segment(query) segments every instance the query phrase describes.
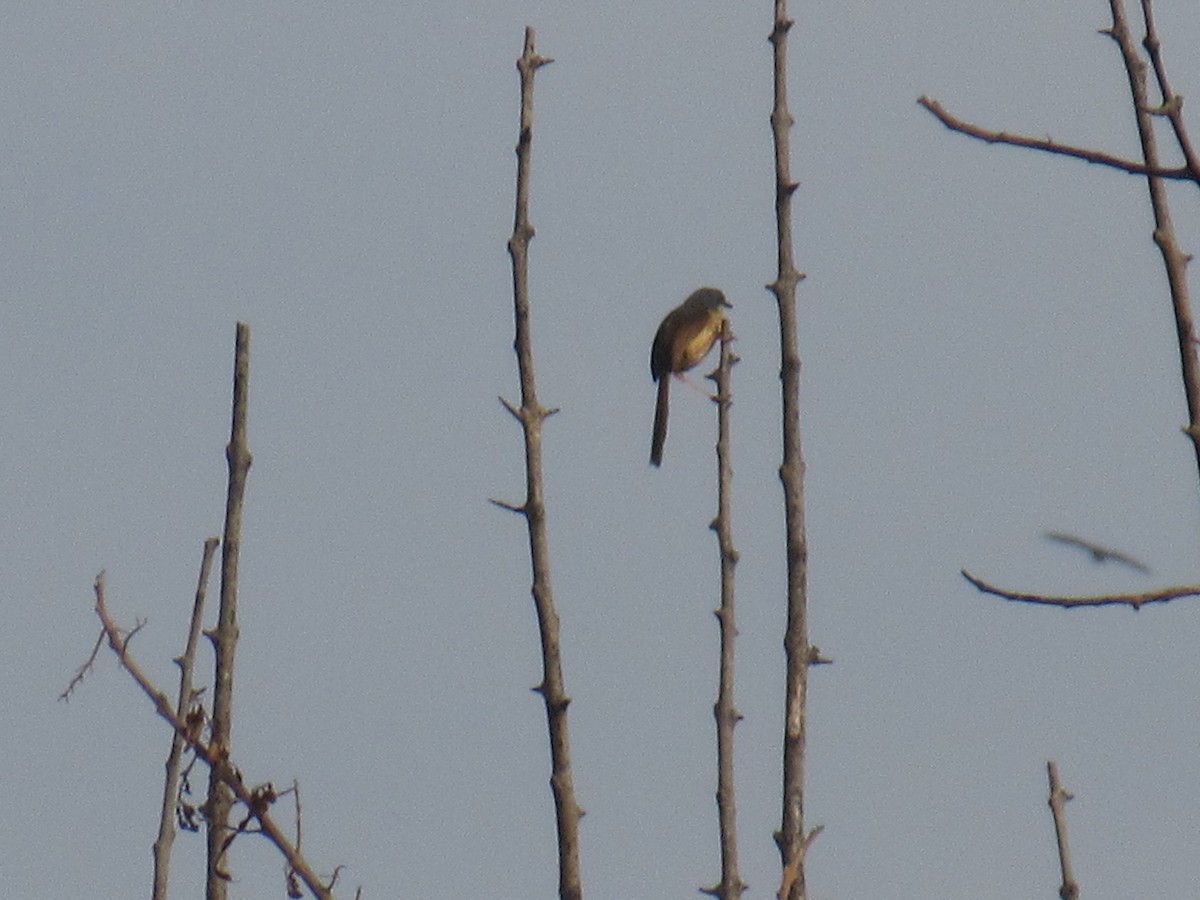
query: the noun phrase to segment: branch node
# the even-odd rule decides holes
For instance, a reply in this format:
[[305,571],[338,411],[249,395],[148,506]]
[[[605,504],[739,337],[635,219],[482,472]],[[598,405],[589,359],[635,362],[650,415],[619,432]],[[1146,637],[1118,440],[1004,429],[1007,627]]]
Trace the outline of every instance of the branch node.
[[503,406],[513,417],[519,421],[523,421],[522,411],[505,398],[499,395],[498,400]]

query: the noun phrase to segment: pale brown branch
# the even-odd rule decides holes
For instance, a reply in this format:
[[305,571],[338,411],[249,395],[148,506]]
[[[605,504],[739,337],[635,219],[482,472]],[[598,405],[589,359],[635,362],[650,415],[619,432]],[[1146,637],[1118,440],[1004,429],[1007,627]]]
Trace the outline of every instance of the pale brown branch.
[[[298,779],[293,779],[293,785],[291,791],[294,802],[295,826],[295,847],[299,853],[302,849],[302,807]],[[303,895],[299,887],[297,872],[290,864],[285,867],[285,884],[288,898],[298,898]],[[340,871],[340,867],[336,867],[328,887],[332,888],[335,884]]]
[[1059,596],[1011,591],[994,586],[980,579],[964,569],[960,571],[965,579],[981,592],[1012,601],[1069,608],[1120,605],[1129,606],[1136,610],[1147,604],[1165,602],[1191,596],[1200,596],[1200,585],[1172,587],[1147,592],[1088,596]]
[[[1146,179],[1155,223],[1153,238],[1160,251],[1166,272],[1174,315],[1182,378],[1190,422],[1183,432],[1191,438],[1197,465],[1200,470],[1200,358],[1197,353],[1195,323],[1190,303],[1187,269],[1190,256],[1182,251],[1177,240],[1170,212],[1166,187],[1162,179],[1152,172]],[[1108,32],[1120,50],[1126,71],[1144,161],[1152,171],[1160,167],[1159,151],[1146,84],[1146,65],[1142,59],[1127,20],[1123,0],[1109,0],[1114,25]],[[1151,59],[1157,58],[1157,71],[1161,72],[1159,85],[1166,91],[1170,90],[1157,46]],[[1154,26],[1149,0],[1143,0],[1144,17],[1148,27]],[[1164,94],[1162,100],[1166,108],[1173,106],[1172,95]],[[1172,117],[1173,126],[1179,113],[1177,109]],[[1152,32],[1153,43],[1157,45],[1157,35]],[[1181,121],[1176,134],[1182,133]]]
[[1178,180],[1197,180],[1197,175],[1186,167],[1170,168],[1156,167],[1103,152],[1057,142],[1048,138],[1038,138],[984,128],[965,121],[949,113],[938,101],[927,96],[921,96],[917,102],[949,129],[987,143],[1007,145],[1080,159],[1092,164],[1107,166],[1130,174],[1149,175]]
[[1051,808],[1055,829],[1062,881],[1059,893],[1061,900],[1079,900],[1079,887],[1073,874],[1067,837],[1065,810],[1065,803],[1074,798],[1060,784],[1057,766],[1054,761],[1048,761],[1047,765],[1049,785],[1049,797],[1048,804]]
[[1194,148],[1182,117],[1183,97],[1174,92],[1169,82],[1161,49],[1161,43],[1156,29],[1151,0],[1142,0],[1143,19],[1145,27],[1145,35],[1143,45],[1151,62],[1163,103],[1156,112],[1164,116],[1169,120],[1178,145],[1185,160],[1187,169],[1193,173],[1194,179],[1200,185],[1200,160]]
[[547,718],[551,758],[551,788],[555,803],[559,861],[559,895],[562,900],[582,900],[578,826],[582,811],[576,802],[571,764],[567,712],[570,701],[565,689],[559,633],[559,619],[553,598],[542,463],[542,422],[553,412],[538,403],[534,373],[528,285],[528,249],[535,232],[529,217],[529,192],[532,149],[533,89],[536,70],[553,61],[536,53],[534,28],[526,27],[522,56],[517,60],[521,92],[514,227],[508,245],[512,266],[516,350],[521,392],[520,409],[501,399],[522,425],[525,446],[526,500],[518,506],[493,500],[496,505],[523,515],[527,524],[533,577],[532,594],[539,627],[544,675],[536,689],[543,697]]
[[[165,900],[168,896],[170,853],[176,835],[175,826],[176,812],[180,800],[179,789],[184,753],[187,743],[184,737],[175,731],[165,766],[166,771],[158,833],[152,848],[154,871],[152,897],[156,900]],[[201,566],[184,653],[175,660],[180,669],[180,684],[175,713],[179,721],[187,722],[193,701],[193,675],[196,650],[202,628],[203,612],[212,562],[219,539],[214,537],[206,540],[203,546]]]
[[794,22],[787,15],[786,0],[774,0],[774,20],[769,39],[773,49],[773,105],[770,117],[774,150],[777,275],[768,288],[775,296],[778,310],[781,357],[781,407],[783,446],[779,474],[784,496],[787,579],[787,609],[784,642],[786,660],[785,711],[781,826],[775,834],[783,869],[796,871],[787,894],[788,900],[804,900],[806,894],[803,860],[807,680],[811,656],[807,615],[807,542],[804,507],[805,462],[802,453],[800,419],[800,360],[797,341],[796,286],[805,277],[795,266],[792,224],[792,202],[797,186],[790,173],[790,129],[794,122],[787,103],[787,36]]
[[244,805],[258,825],[260,832],[278,848],[312,894],[320,900],[333,900],[332,893],[316,874],[269,814],[269,804],[264,804],[261,789],[252,790],[247,787],[237,769],[229,759],[228,748],[211,741],[206,744],[184,719],[178,717],[166,694],[155,687],[128,651],[128,637],[122,637],[121,631],[111,617],[106,605],[103,571],[97,576],[94,587],[96,601],[95,609],[110,647],[116,655],[120,664],[154,705],[156,711],[185,741],[187,745],[210,769],[211,777],[222,777],[238,802]]
[[817,825],[804,840],[797,854],[784,868],[782,875],[780,888],[776,896],[778,900],[787,900],[788,897],[800,874],[800,869],[808,850],[816,838],[824,829],[824,825]]
[[702,889],[703,893],[725,900],[737,900],[748,887],[739,876],[737,837],[737,819],[734,774],[734,731],[741,716],[734,704],[736,623],[735,610],[735,570],[739,555],[733,543],[731,515],[732,472],[730,442],[731,375],[733,366],[738,360],[732,349],[733,336],[727,319],[721,337],[720,362],[712,378],[717,387],[718,439],[716,444],[718,489],[718,513],[710,526],[717,536],[720,562],[721,604],[715,614],[718,621],[720,642],[718,692],[714,708],[717,736],[717,801],[721,864],[721,880],[717,886]]
[[252,462],[247,440],[250,326],[239,322],[236,327],[234,378],[230,441],[226,448],[228,471],[226,507],[222,549],[220,604],[217,629],[210,635],[215,651],[214,690],[210,740],[224,754],[218,759],[216,777],[210,779],[207,806],[207,900],[225,900],[228,876],[221,865],[225,847],[231,796],[228,785],[233,773],[222,771],[231,746],[234,663],[239,633],[237,619],[238,573],[242,515],[247,474]]

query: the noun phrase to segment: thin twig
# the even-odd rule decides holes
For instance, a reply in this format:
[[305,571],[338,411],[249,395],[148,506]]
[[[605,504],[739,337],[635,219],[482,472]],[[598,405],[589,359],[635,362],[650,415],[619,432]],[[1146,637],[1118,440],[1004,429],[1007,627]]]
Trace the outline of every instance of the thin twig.
[[[292,793],[294,802],[295,824],[295,846],[298,852],[302,851],[302,807],[298,779],[293,779]],[[298,898],[302,896],[299,886],[297,873],[290,864],[285,867],[285,882],[288,898]],[[336,880],[340,867],[335,871],[330,883],[331,889]]]
[[730,444],[731,371],[738,359],[732,348],[733,336],[727,319],[721,337],[720,363],[712,379],[717,386],[718,436],[716,448],[718,467],[718,513],[711,526],[717,537],[720,557],[721,603],[715,614],[719,624],[720,652],[718,695],[714,707],[717,736],[717,801],[721,856],[721,880],[717,886],[701,890],[721,900],[738,900],[747,887],[738,874],[737,819],[734,774],[734,728],[742,718],[734,704],[736,623],[735,612],[735,570],[739,555],[733,544],[731,514],[731,494],[732,472]]
[[1011,591],[994,586],[980,579],[964,569],[960,571],[965,579],[981,592],[1012,601],[1069,608],[1090,607],[1116,605],[1131,606],[1135,611],[1148,604],[1169,601],[1191,596],[1200,596],[1200,585],[1173,587],[1140,593],[1082,596],[1060,596]]
[[[176,813],[179,803],[179,786],[186,741],[178,732],[172,734],[172,741],[165,767],[166,771],[158,834],[152,847],[154,877],[152,897],[156,900],[165,900],[168,896],[170,853],[176,834],[175,825]],[[187,722],[193,703],[193,675],[196,651],[202,629],[203,613],[212,562],[219,539],[213,537],[206,540],[203,547],[201,567],[194,599],[191,619],[184,653],[175,660],[180,669],[180,684],[176,710],[179,721]]]
[[93,668],[96,657],[105,637],[102,629],[91,652],[86,660],[78,669],[63,692],[59,695],[58,699],[65,702],[69,701],[74,689],[81,683],[88,672]]
[[786,683],[781,828],[774,834],[784,870],[792,866],[796,873],[788,893],[789,900],[804,900],[806,890],[803,857],[807,679],[811,656],[807,620],[807,543],[804,510],[804,462],[801,445],[799,396],[801,363],[797,347],[796,285],[805,277],[795,266],[792,229],[792,198],[799,184],[791,178],[789,133],[794,121],[787,104],[787,36],[794,23],[787,15],[786,0],[774,0],[774,23],[769,38],[773,48],[774,101],[770,119],[774,143],[775,211],[777,238],[777,276],[768,288],[776,297],[780,327],[783,457],[779,472],[784,495],[787,567],[787,621],[784,639],[786,659]]
[[233,774],[224,770],[231,743],[234,661],[239,633],[237,620],[238,571],[242,517],[246,479],[252,460],[247,441],[250,330],[247,324],[238,322],[236,336],[231,436],[226,452],[229,473],[222,550],[220,604],[218,627],[208,634],[214,646],[215,654],[214,690],[211,729],[211,743],[221,750],[216,777],[210,779],[207,807],[207,900],[226,900],[228,875],[222,863],[227,840],[231,793],[227,786]]
[[534,28],[526,27],[522,54],[516,63],[520,76],[521,98],[514,228],[507,247],[512,260],[515,330],[514,348],[517,355],[522,401],[519,409],[505,403],[523,427],[525,450],[526,476],[526,500],[519,505],[492,502],[524,516],[527,521],[533,578],[532,594],[539,625],[544,676],[535,690],[542,695],[546,709],[552,765],[551,786],[555,804],[559,859],[559,895],[562,900],[582,900],[582,891],[579,860],[578,825],[582,812],[575,799],[570,754],[567,711],[570,700],[565,691],[559,636],[559,620],[552,593],[541,450],[543,420],[553,412],[538,403],[534,373],[528,289],[528,249],[535,232],[529,217],[529,186],[531,159],[534,78],[538,69],[553,61],[536,53]]
[[1126,159],[1100,151],[1060,143],[1048,138],[1038,138],[980,127],[959,118],[950,113],[936,100],[927,96],[920,96],[917,102],[949,129],[988,143],[1001,144],[1029,149],[1080,159],[1090,163],[1105,166],[1131,174],[1145,175],[1152,174],[1162,178],[1181,180],[1196,180],[1197,174],[1185,167],[1171,168],[1152,167],[1144,163]]
[[1081,892],[1073,874],[1067,837],[1067,830],[1065,812],[1065,803],[1074,798],[1060,784],[1057,766],[1054,761],[1048,761],[1047,765],[1049,785],[1049,797],[1048,804],[1051,808],[1055,829],[1062,881],[1059,893],[1061,900],[1078,900]]
[[259,831],[278,848],[312,894],[320,900],[333,900],[332,893],[316,874],[269,814],[269,803],[265,803],[262,789],[253,790],[247,787],[238,770],[229,757],[227,747],[211,741],[206,744],[195,729],[190,728],[187,721],[178,717],[166,694],[154,686],[128,651],[128,636],[124,637],[107,610],[104,589],[104,572],[97,576],[94,587],[96,601],[95,609],[109,644],[122,666],[152,703],[157,713],[185,740],[187,745],[209,768],[212,778],[222,777],[238,802],[244,805],[259,827]]

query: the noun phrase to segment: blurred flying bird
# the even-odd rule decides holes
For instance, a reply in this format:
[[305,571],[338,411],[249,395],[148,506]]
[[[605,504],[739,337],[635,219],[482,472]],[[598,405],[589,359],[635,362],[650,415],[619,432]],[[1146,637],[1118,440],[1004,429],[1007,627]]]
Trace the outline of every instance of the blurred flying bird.
[[1061,532],[1047,532],[1043,535],[1050,540],[1079,548],[1089,553],[1094,561],[1100,563],[1111,561],[1122,563],[1142,573],[1149,574],[1151,570],[1142,562],[1120,551],[1102,546],[1070,534]]

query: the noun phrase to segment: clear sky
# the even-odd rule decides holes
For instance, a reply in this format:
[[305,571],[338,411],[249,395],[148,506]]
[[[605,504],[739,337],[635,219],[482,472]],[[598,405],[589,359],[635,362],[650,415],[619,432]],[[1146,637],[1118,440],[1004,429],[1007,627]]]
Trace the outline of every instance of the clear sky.
[[[309,858],[370,898],[552,897],[556,886],[552,804],[524,523],[486,502],[521,499],[521,435],[495,398],[517,398],[507,241],[512,223],[518,56],[526,23],[555,62],[537,78],[531,283],[540,398],[563,409],[545,427],[547,503],[568,686],[586,895],[603,900],[689,897],[718,878],[715,802],[716,558],[712,404],[677,390],[662,470],[647,466],[653,399],[647,353],[660,316],[701,283],[725,289],[739,339],[733,410],[739,617],[738,772],[743,876],[758,898],[776,890],[783,602],[778,369],[769,127],[771,2],[433,3],[190,0],[182,3],[10,3],[0,41],[0,545],[0,674],[7,724],[0,731],[0,894],[7,897],[146,897],[167,730],[108,655],[66,705],[55,700],[95,640],[91,580],[106,568],[111,609],[126,623],[149,619],[133,649],[162,687],[172,689],[204,538],[221,530],[235,320],[252,325],[251,468],[245,528],[234,755],[249,781],[302,782]],[[1076,800],[1067,807],[1077,873],[1088,900],[1191,896],[1200,880],[1200,734],[1197,602],[1084,612],[1017,607],[975,594],[958,569],[1027,590],[1094,592],[1195,582],[1200,507],[1165,284],[1142,180],[949,134],[915,103],[924,92],[978,123],[1136,154],[1135,130],[1105,2],[793,4],[791,88],[800,306],[813,641],[837,663],[812,675],[807,821],[827,826],[809,856],[812,898],[1055,897],[1058,881],[1044,765],[1053,757]],[[1170,71],[1181,94],[1200,92],[1200,26],[1189,3],[1159,4]],[[235,898],[282,896],[281,862],[263,840],[234,845]],[[1101,567],[1039,535],[1070,530],[1146,559],[1153,576]],[[174,896],[198,897],[203,841],[184,835],[176,845]],[[1172,189],[1183,249],[1200,250],[1195,190]]]

